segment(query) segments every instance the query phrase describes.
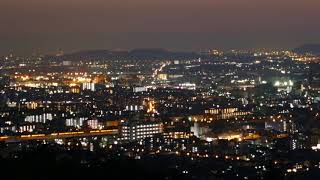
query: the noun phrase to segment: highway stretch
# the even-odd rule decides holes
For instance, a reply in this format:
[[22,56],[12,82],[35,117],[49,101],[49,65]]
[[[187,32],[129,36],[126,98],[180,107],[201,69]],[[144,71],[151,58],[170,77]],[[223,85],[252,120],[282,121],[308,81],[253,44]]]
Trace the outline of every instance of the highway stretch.
[[114,135],[118,134],[118,129],[108,129],[106,130],[92,130],[87,132],[83,131],[64,132],[45,134],[30,134],[26,135],[10,136],[0,136],[0,141],[11,142],[29,141],[32,140],[41,140],[60,139],[78,137],[84,137],[97,136],[110,135]]

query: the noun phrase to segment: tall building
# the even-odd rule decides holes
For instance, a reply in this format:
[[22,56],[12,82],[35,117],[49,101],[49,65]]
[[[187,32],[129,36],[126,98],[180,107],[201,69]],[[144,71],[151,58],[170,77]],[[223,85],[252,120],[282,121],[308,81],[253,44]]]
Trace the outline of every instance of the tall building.
[[163,126],[161,122],[141,122],[133,121],[129,121],[121,125],[121,139],[125,141],[134,141],[140,139],[146,138],[147,137],[151,137],[156,134],[162,133],[163,129]]
[[86,82],[82,84],[82,89],[84,90],[88,90],[95,91],[95,83],[92,83]]

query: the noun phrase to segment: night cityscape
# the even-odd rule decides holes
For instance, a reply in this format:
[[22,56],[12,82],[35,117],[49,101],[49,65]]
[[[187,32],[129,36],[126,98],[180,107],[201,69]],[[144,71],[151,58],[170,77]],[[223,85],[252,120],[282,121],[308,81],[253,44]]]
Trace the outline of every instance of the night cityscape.
[[[281,180],[320,179],[320,25],[318,21],[320,2],[310,0],[300,1],[268,1],[240,0],[236,2],[215,0],[183,1],[169,2],[168,0],[149,2],[142,0],[99,1],[73,0],[68,1],[34,0],[23,2],[16,0],[3,0],[0,4],[0,150],[1,177],[22,178],[66,178],[77,179],[83,177],[109,179],[218,180],[238,180],[263,179]],[[258,9],[246,11],[253,7]]]

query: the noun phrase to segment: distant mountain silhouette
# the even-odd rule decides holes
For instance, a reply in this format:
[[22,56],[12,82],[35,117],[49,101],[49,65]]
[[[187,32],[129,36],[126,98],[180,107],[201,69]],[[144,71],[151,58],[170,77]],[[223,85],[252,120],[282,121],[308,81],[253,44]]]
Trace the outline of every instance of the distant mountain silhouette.
[[303,54],[310,53],[316,55],[320,55],[320,44],[307,44],[300,46],[294,49],[293,51],[299,54]]
[[174,59],[199,58],[200,56],[199,54],[192,52],[176,52],[170,51],[163,49],[157,48],[154,48],[150,49],[136,49],[129,51],[123,51],[101,50],[91,50],[75,52],[75,53],[66,54],[62,56],[56,57],[58,56],[47,56],[46,59],[61,60],[90,60],[117,59],[119,60],[124,59],[150,60],[161,59]]

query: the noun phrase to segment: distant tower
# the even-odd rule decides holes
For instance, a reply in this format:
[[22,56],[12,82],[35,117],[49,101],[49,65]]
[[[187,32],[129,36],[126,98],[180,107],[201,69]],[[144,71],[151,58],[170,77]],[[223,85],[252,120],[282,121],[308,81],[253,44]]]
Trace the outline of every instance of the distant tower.
[[195,133],[194,134],[194,136],[199,137],[200,135],[200,128],[198,123],[196,122],[195,122],[193,127],[191,127],[191,132]]
[[260,75],[258,78],[258,84],[261,84],[262,83],[262,79]]

